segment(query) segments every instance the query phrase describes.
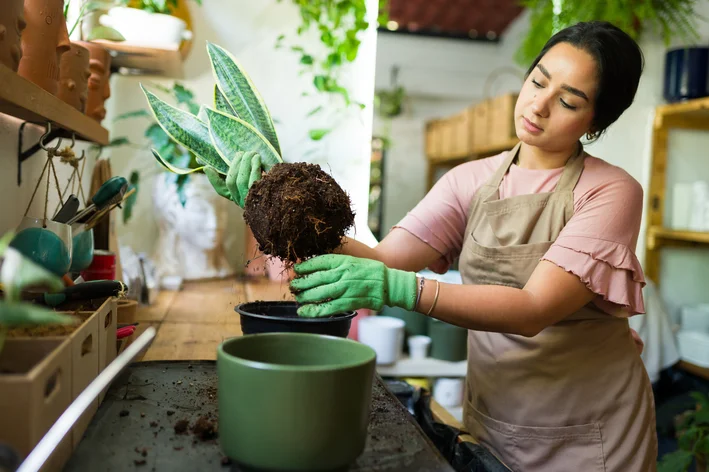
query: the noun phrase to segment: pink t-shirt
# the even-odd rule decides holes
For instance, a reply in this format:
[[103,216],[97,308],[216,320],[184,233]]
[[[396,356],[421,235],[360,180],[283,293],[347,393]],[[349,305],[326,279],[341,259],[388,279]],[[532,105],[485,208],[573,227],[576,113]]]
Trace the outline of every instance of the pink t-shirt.
[[[576,275],[598,296],[594,303],[602,310],[612,315],[624,317],[645,312],[642,291],[645,281],[642,269],[634,253],[639,233],[643,204],[643,191],[641,185],[622,169],[586,153],[583,171],[574,190],[574,213],[543,258]],[[407,230],[443,255],[441,259],[431,266],[432,270],[443,274],[459,254],[462,248],[471,200],[479,188],[489,180],[505,159],[508,151],[492,157],[462,164],[447,172],[434,186],[424,199],[395,226]],[[520,195],[553,191],[564,169],[526,169],[513,164],[503,179],[499,190],[500,200]]]

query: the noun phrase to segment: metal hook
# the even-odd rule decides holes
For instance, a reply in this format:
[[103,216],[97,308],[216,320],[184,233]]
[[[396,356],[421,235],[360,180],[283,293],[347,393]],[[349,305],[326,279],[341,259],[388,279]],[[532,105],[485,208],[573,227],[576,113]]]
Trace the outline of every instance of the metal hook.
[[48,151],[44,142],[44,138],[45,140],[51,133],[51,122],[47,122],[47,128],[45,134],[42,135],[39,140],[39,144],[42,149],[46,151]]
[[75,137],[75,133],[73,131],[71,136],[72,142],[70,148],[71,149],[73,149],[75,146],[76,141]]
[[77,163],[84,159],[85,157],[85,151],[83,148],[81,152],[81,157],[80,157],[76,159]]
[[57,145],[53,150],[54,153],[57,153],[59,150],[61,146],[62,142],[62,138],[60,136],[58,139]]

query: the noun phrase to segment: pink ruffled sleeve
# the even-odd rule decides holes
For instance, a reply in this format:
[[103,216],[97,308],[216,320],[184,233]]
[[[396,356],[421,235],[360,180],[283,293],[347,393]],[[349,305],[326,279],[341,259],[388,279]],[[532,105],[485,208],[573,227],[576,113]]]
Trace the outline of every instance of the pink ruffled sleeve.
[[642,268],[634,252],[639,232],[643,202],[643,190],[639,183],[629,176],[624,178],[598,184],[587,190],[577,201],[574,214],[543,258],[576,275],[598,296],[594,302],[600,309],[614,316],[626,317],[645,312],[642,291],[645,281]]

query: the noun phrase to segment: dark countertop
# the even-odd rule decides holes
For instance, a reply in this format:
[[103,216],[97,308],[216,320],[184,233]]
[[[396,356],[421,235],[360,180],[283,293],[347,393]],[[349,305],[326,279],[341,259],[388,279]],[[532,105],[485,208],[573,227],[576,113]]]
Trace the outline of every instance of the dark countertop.
[[[216,363],[212,361],[156,361],[132,364],[116,379],[65,469],[70,472],[107,471],[241,471],[236,465],[228,464],[220,449],[218,438],[211,436],[208,426],[201,437],[191,430],[199,418],[204,418],[204,426],[217,423],[217,388]],[[453,471],[452,467],[446,462],[403,406],[384,386],[377,375],[373,389],[371,414],[365,450],[351,467],[349,471]],[[191,427],[183,434],[175,433],[175,424],[184,419]]]

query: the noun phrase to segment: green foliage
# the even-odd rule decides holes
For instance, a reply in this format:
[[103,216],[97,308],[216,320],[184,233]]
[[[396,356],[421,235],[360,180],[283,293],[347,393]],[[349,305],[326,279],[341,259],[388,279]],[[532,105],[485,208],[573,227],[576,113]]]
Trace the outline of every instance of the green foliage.
[[[170,14],[177,6],[178,0],[117,0],[121,3],[126,6],[130,5],[131,7],[141,9],[153,13]],[[202,0],[194,0],[198,5],[202,6]]]
[[[306,73],[313,77],[313,86],[316,91],[327,96],[335,96],[341,99],[339,110],[343,111],[353,106],[363,109],[364,105],[352,101],[349,92],[339,81],[339,73],[342,67],[356,59],[361,42],[358,36],[369,27],[366,17],[366,0],[291,0],[299,9],[301,21],[296,31],[298,38],[312,31],[318,32],[323,51],[311,51],[298,44],[291,45],[290,49],[300,56],[300,63],[302,67],[302,73]],[[379,10],[378,23],[383,26],[388,21],[387,0],[379,0]],[[309,131],[310,139],[321,140],[330,130],[317,129]],[[281,35],[276,42],[276,49],[284,47],[285,35]]]
[[515,56],[519,64],[526,66],[536,57],[550,37],[561,29],[579,22],[598,20],[607,21],[622,29],[637,41],[645,29],[658,29],[667,45],[675,38],[691,42],[699,40],[699,36],[696,29],[696,22],[699,17],[694,10],[698,0],[631,0],[597,1],[593,2],[574,0],[561,0],[562,9],[559,15],[553,14],[554,0],[520,0],[520,4],[531,10],[529,30]]
[[682,421],[678,426],[678,450],[664,455],[658,465],[658,472],[686,472],[690,466],[694,457],[698,456],[709,457],[709,397],[699,392],[692,392],[691,395],[697,403],[697,408],[684,413]]
[[[163,166],[172,172],[179,186],[191,172],[203,171],[218,194],[230,200],[230,192],[225,181],[228,165],[239,152],[249,151],[259,153],[266,170],[277,163],[283,162],[272,118],[265,103],[251,80],[232,55],[217,45],[208,42],[207,47],[216,84],[213,97],[213,108],[192,106],[192,110],[198,109],[197,117],[168,104],[141,86],[158,125],[165,135],[155,131],[156,135],[161,137],[160,141],[152,139],[161,149],[152,148],[153,154]],[[181,146],[191,151],[193,158],[188,162],[170,161],[162,154],[172,146]],[[191,103],[192,96],[179,91],[179,95]]]
[[[117,6],[121,0],[95,0],[90,1],[85,1],[81,6],[75,22],[69,29],[68,33],[70,37],[76,28],[86,16],[98,11],[107,10],[114,6]],[[92,41],[97,39],[101,39],[120,42],[125,40],[122,34],[113,28],[100,25],[93,28],[85,39],[87,41]],[[65,0],[63,13],[66,20],[71,0]]]
[[[143,136],[149,141],[147,148],[151,149],[154,156],[168,172],[167,179],[176,183],[177,191],[183,206],[185,202],[184,186],[189,179],[189,174],[200,171],[204,168],[197,160],[196,155],[185,147],[175,142],[159,124],[153,114],[147,108],[124,113],[116,117],[114,121],[143,118],[149,120]],[[183,109],[183,113],[190,116],[198,113],[200,107],[194,100],[193,92],[180,83],[176,82],[170,87],[165,87],[158,84],[153,84],[153,88],[167,94],[175,104]],[[130,221],[140,186],[141,177],[139,171],[135,170],[131,174],[129,183],[137,191],[128,198],[123,207],[123,223]],[[136,146],[126,137],[119,137],[112,140],[107,147],[130,146]],[[153,94],[156,100],[164,103]]]

